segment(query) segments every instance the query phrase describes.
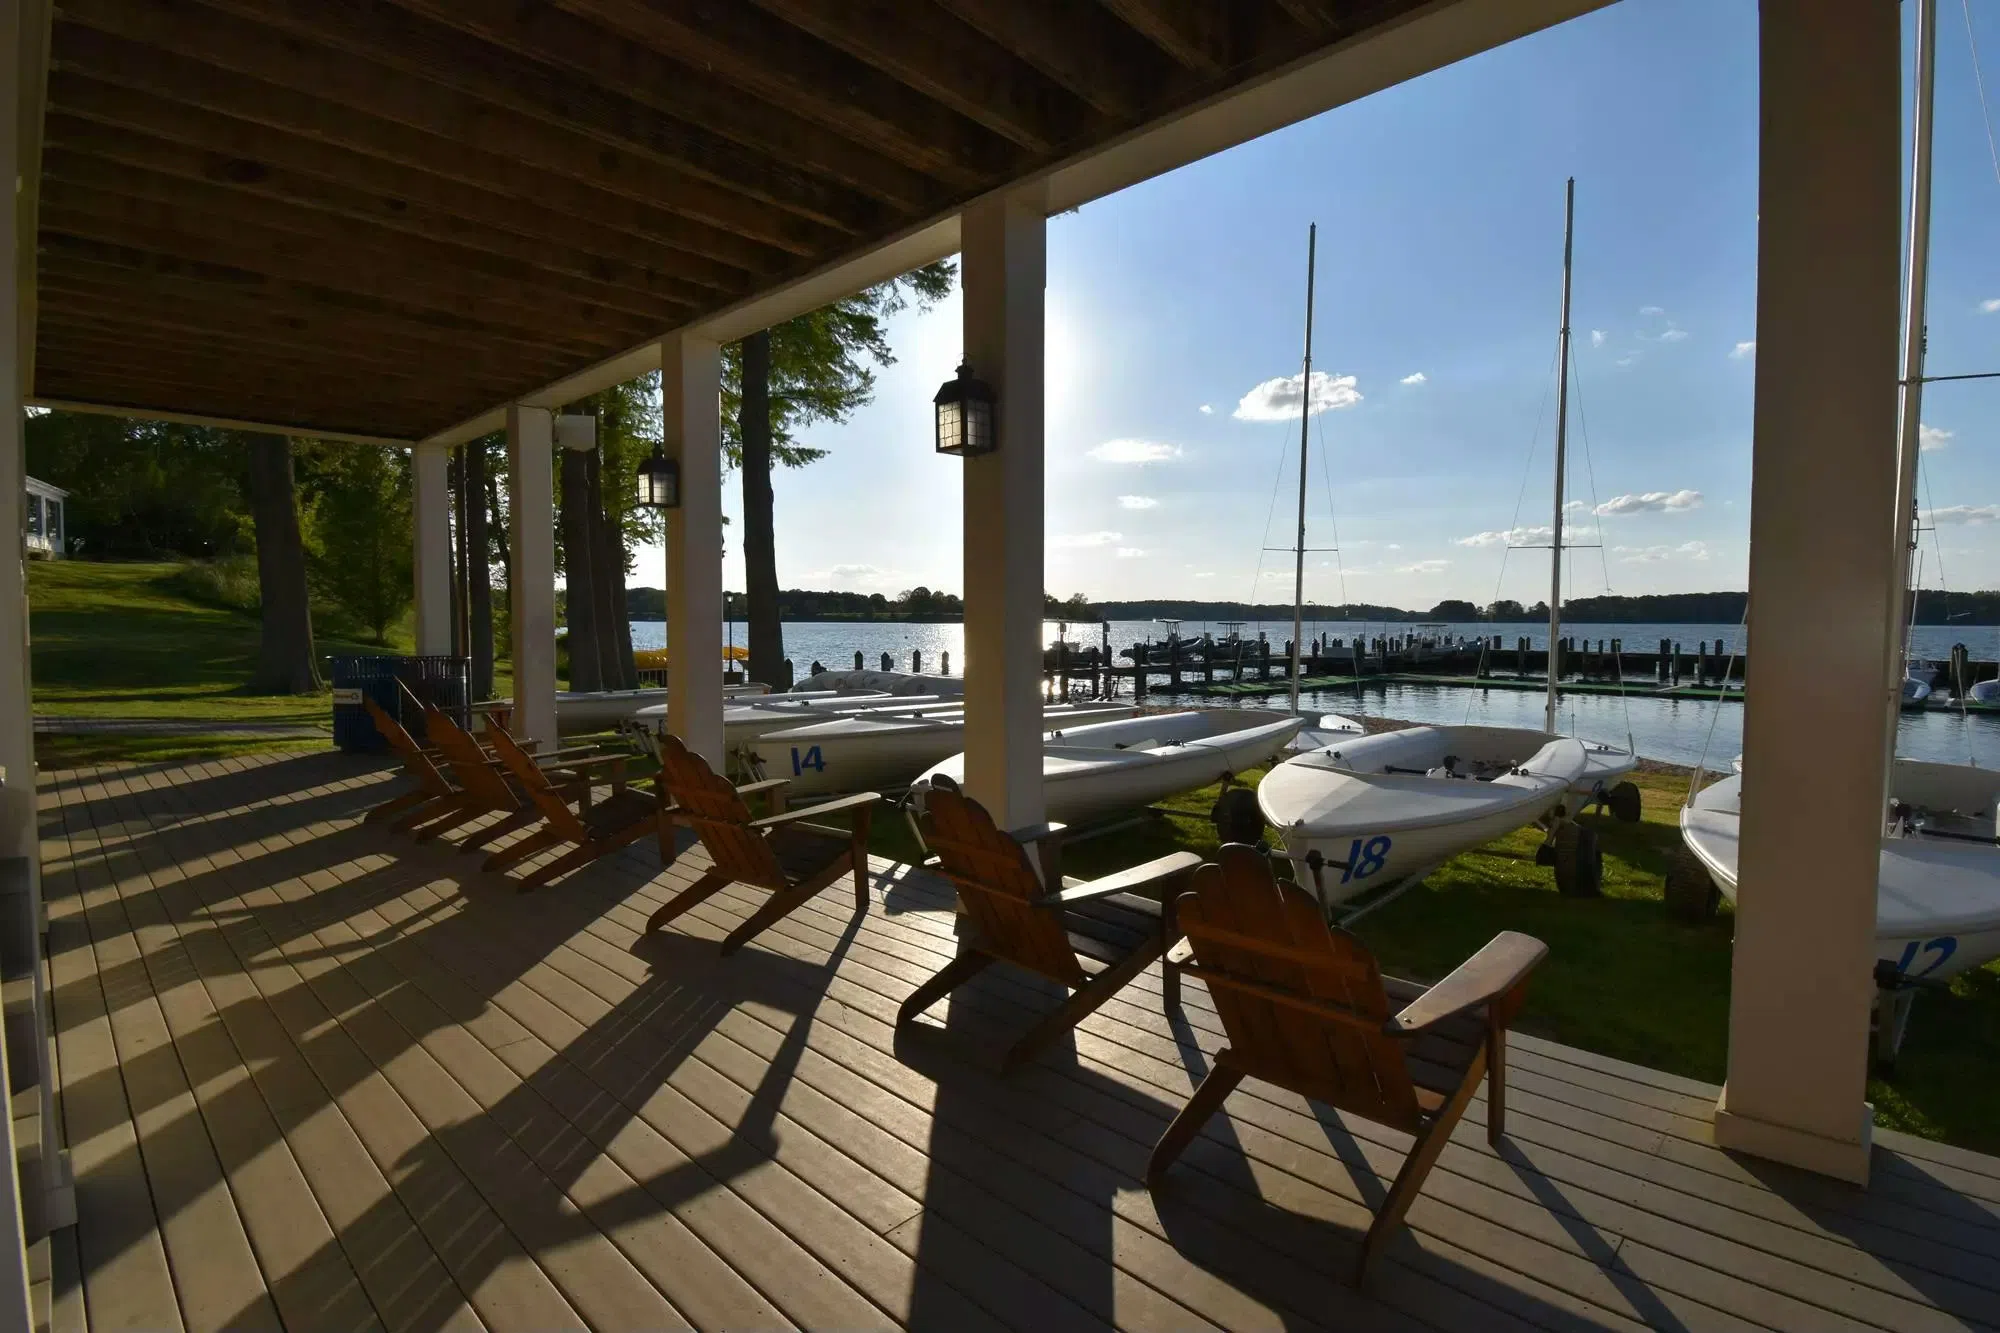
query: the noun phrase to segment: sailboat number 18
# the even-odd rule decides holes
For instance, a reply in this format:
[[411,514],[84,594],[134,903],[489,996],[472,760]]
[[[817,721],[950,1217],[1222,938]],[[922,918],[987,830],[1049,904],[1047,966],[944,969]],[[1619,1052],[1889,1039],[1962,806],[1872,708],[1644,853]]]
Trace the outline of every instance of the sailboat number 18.
[[1377,835],[1364,843],[1360,838],[1353,839],[1341,879],[1342,883],[1365,879],[1380,871],[1392,846],[1392,839],[1387,835]]

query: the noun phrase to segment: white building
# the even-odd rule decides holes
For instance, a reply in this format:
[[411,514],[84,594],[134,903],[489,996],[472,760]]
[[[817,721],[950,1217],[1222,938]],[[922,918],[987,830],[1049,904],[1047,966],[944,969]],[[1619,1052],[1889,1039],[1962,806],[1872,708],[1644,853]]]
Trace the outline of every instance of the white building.
[[26,523],[24,541],[28,556],[59,559],[66,553],[66,501],[68,492],[27,475],[24,479],[26,494]]

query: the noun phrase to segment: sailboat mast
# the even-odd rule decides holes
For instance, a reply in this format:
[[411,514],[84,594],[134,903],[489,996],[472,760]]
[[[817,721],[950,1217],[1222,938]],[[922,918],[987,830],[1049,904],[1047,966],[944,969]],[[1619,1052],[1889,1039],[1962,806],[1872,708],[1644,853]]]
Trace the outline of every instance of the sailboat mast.
[[1904,681],[1908,671],[1906,644],[1907,623],[1914,618],[1913,566],[1917,542],[1916,483],[1921,444],[1922,379],[1925,357],[1925,334],[1932,175],[1932,114],[1935,84],[1936,0],[1919,0],[1915,7],[1916,41],[1911,160],[1912,164],[1905,305],[1901,342],[1900,407],[1897,440],[1898,474],[1893,514],[1900,533],[1907,524],[1907,540],[1896,543],[1894,586],[1898,593],[1891,601],[1890,649],[1884,666],[1887,688],[1885,746],[1892,760]]
[[1556,423],[1549,615],[1545,731],[1554,732],[1557,726],[1559,644],[1561,621],[1563,526],[1565,499],[1567,404],[1570,364],[1572,264],[1574,177],[1566,182],[1562,299],[1559,337],[1558,414]]
[[1290,660],[1290,714],[1298,717],[1302,639],[1303,573],[1306,533],[1308,430],[1311,409],[1312,339],[1316,241],[1316,224],[1309,224],[1308,264],[1302,385],[1301,430],[1299,453],[1299,482],[1295,556],[1294,613]]

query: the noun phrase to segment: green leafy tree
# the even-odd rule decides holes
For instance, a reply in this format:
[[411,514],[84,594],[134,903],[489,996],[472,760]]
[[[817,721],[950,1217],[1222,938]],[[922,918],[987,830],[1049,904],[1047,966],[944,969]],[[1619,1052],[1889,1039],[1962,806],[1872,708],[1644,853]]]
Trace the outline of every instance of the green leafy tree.
[[796,432],[815,423],[843,421],[873,398],[875,367],[894,364],[885,322],[913,303],[923,310],[949,294],[956,270],[952,261],[938,261],[846,299],[772,327],[724,350],[722,399],[724,440],[729,462],[742,468],[744,523],[743,542],[749,627],[749,673],[752,679],[776,684],[782,672],[783,645],[778,600],[771,470],[774,464],[801,467],[825,455],[823,450],[798,443]]
[[407,457],[399,451],[364,445],[324,445],[315,469],[314,534],[317,548],[311,560],[314,582],[322,595],[368,632],[376,644],[386,643],[388,629],[400,621],[413,598],[411,485]]
[[77,412],[50,411],[30,414],[24,426],[27,472],[70,492],[65,523],[76,554],[89,558],[157,559],[174,556],[208,560],[248,552],[254,547],[253,524],[245,488],[245,455],[242,441],[230,431]]

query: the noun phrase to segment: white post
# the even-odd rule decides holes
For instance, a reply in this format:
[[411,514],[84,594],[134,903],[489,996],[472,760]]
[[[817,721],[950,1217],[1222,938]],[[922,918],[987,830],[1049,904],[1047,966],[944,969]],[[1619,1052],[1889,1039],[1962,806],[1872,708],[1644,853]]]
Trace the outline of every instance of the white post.
[[447,448],[433,446],[412,449],[413,516],[416,652],[426,655],[449,655],[452,645],[450,570],[451,538]]
[[666,512],[668,680],[668,721],[671,732],[719,772],[724,768],[722,663],[723,637],[720,382],[720,347],[714,342],[682,333],[661,343],[663,450],[680,465],[680,507]]
[[555,647],[552,422],[548,409],[516,405],[508,407],[506,422],[509,456],[509,496],[511,565],[509,589],[514,700],[513,730],[520,737],[553,744],[557,736]]
[[1866,1184],[1872,1127],[1865,1095],[1879,850],[1886,810],[1881,704],[1897,550],[1907,516],[1894,512],[1900,176],[1898,11],[1877,0],[1763,0],[1758,301],[1743,796],[1727,1084],[1714,1120],[1717,1144]]
[[1029,826],[1043,821],[1041,676],[1044,579],[1044,294],[1046,267],[1045,209],[1040,191],[1026,190],[978,202],[962,214],[963,354],[973,373],[996,390],[997,450],[965,461],[963,502],[966,746],[966,787],[1004,829]]

